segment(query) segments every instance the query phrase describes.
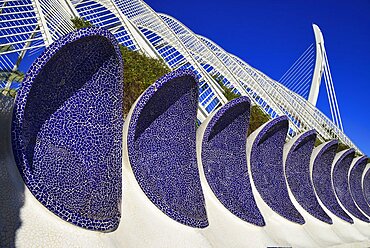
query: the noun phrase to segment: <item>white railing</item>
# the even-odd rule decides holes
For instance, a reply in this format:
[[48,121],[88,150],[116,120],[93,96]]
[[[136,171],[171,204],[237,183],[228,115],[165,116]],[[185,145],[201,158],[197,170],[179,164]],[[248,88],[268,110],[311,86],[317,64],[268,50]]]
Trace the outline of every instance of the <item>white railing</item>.
[[[207,116],[219,105],[227,102],[222,90],[214,78],[216,76],[222,78],[224,84],[235,92],[248,96],[266,112],[274,118],[285,114],[289,117],[290,127],[288,138],[294,137],[297,133],[315,128],[322,140],[335,138],[361,152],[340,129],[315,107],[307,102],[304,98],[260,72],[239,58],[225,51],[218,45],[206,38],[195,34],[183,24],[171,16],[157,13],[141,0],[67,0],[63,1],[51,0],[22,0],[20,1],[0,1],[0,40],[2,45],[10,45],[11,49],[0,53],[0,69],[14,69],[15,62],[14,58],[24,55],[28,50],[33,51],[49,45],[59,37],[73,30],[71,18],[78,16],[82,17],[98,27],[106,28],[112,32],[120,43],[134,50],[138,50],[150,56],[162,58],[172,70],[183,68],[192,69],[199,76],[201,92],[198,116],[200,120]],[[9,56],[15,53],[19,56]]]

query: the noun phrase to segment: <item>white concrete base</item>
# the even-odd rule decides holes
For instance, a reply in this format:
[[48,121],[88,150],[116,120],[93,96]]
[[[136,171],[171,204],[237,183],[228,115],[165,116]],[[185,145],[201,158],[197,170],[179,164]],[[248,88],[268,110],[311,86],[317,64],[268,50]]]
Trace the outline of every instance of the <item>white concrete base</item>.
[[[315,246],[326,247],[343,244],[343,242],[338,236],[332,229],[332,225],[329,224],[317,219],[308,212],[298,203],[289,187],[288,188],[289,195],[292,202],[296,208],[304,218],[306,223],[302,227],[315,242]],[[291,148],[300,136],[298,135],[285,144],[284,149],[284,167],[289,152]]]
[[[318,201],[321,206],[324,210],[329,216],[332,219],[333,223],[331,226],[331,228],[336,234],[343,242],[344,243],[348,243],[361,242],[366,241],[366,237],[359,232],[354,225],[345,221],[341,219],[335,215],[328,209],[326,207],[322,202],[318,196]],[[311,179],[312,181],[312,176],[313,164],[316,157],[320,151],[328,142],[327,142],[315,147],[311,156],[310,167]],[[335,163],[338,158],[336,154],[336,158],[334,158],[333,164],[336,164]],[[339,200],[337,199],[339,203],[340,204]]]
[[[4,215],[11,218],[1,219],[0,224],[5,226],[12,225],[17,220],[19,220],[19,225],[13,234],[9,234],[5,236],[7,240],[3,240],[4,236],[5,235],[1,234],[0,247],[62,247],[106,247],[114,244],[103,233],[86,230],[82,228],[75,226],[59,218],[42,205],[32,194],[25,185],[16,165],[11,147],[10,138],[10,115],[7,119],[1,118],[0,136],[3,144],[0,148],[1,159],[0,160],[0,178],[2,187],[0,188],[1,210]],[[19,204],[9,200],[9,195],[13,198],[17,198]]]
[[307,247],[316,247],[319,245],[310,236],[305,230],[303,226],[292,222],[284,218],[272,210],[264,201],[260,195],[254,183],[251,170],[251,166],[250,162],[252,145],[254,142],[258,134],[264,127],[268,123],[266,123],[250,134],[247,140],[247,149],[246,147],[248,166],[249,174],[253,193],[257,204],[265,220],[266,224],[266,231],[270,237],[276,241],[278,246]]
[[[0,137],[2,137],[0,149],[1,158],[0,163],[0,209],[3,216],[11,216],[0,220],[0,225],[6,225],[15,218],[19,218],[20,224],[14,233],[14,237],[8,236],[8,240],[0,239],[2,247],[7,247],[9,243],[17,247],[203,247],[256,247],[279,246],[308,247],[339,247],[343,248],[356,247],[370,247],[370,242],[368,236],[369,225],[363,222],[359,222],[354,218],[356,224],[352,225],[340,219],[327,210],[319,198],[319,203],[333,220],[334,225],[328,225],[310,216],[292,199],[293,203],[305,218],[306,224],[302,226],[288,221],[272,211],[262,199],[255,187],[250,173],[250,176],[253,193],[266,222],[266,227],[259,227],[243,221],[228,211],[217,199],[208,185],[203,172],[200,155],[201,141],[206,124],[211,117],[197,129],[197,157],[199,164],[202,185],[204,192],[209,223],[208,227],[204,229],[199,229],[188,227],[173,220],[161,212],[145,195],[136,181],[129,163],[127,151],[127,134],[129,117],[124,126],[123,157],[123,187],[122,218],[118,229],[110,233],[104,233],[86,230],[64,221],[52,213],[36,200],[24,184],[14,160],[10,142],[10,118],[0,120]],[[248,139],[247,150],[247,155],[250,159],[250,147],[257,133],[253,133]],[[17,198],[20,204],[11,205],[13,198]],[[312,242],[311,235],[316,242]],[[250,172],[250,165],[248,160],[249,172]],[[314,154],[318,152],[315,148]]]
[[260,227],[242,220],[233,214],[227,209],[221,203],[214,194],[207,181],[204,173],[201,156],[202,146],[202,142],[205,130],[209,122],[216,112],[207,118],[197,130],[197,158],[201,181],[206,203],[206,208],[209,222],[209,226],[203,231],[203,235],[209,240],[213,247],[217,247],[221,248],[228,247],[260,247],[275,246],[278,244],[268,236],[264,227]]
[[113,238],[120,247],[205,247],[212,247],[207,240],[202,234],[203,230],[201,229],[189,227],[174,220],[167,216],[152,203],[139,186],[134,175],[129,161],[127,145],[127,140],[128,128],[132,113],[136,105],[135,101],[125,121],[123,135],[123,149],[122,178],[123,182],[122,209],[121,208],[122,215],[120,224],[118,228],[115,232],[106,234]]

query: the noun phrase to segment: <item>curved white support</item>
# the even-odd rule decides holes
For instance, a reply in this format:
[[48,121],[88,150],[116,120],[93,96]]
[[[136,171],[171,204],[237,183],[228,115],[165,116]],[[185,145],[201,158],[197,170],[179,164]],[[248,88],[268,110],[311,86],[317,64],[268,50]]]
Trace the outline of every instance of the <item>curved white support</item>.
[[[316,137],[315,131],[308,131],[297,136],[284,145],[284,160],[285,172],[287,177],[289,194],[293,204],[302,215],[306,221],[302,228],[310,235],[315,242],[312,247],[318,246],[325,247],[342,244],[343,242],[332,229],[332,220],[321,207],[315,194],[311,179],[309,164]],[[289,163],[294,163],[296,167],[287,167],[287,160],[288,156],[297,156],[295,161],[289,161]],[[290,168],[293,177],[290,182],[295,184],[289,184],[290,180],[288,178],[289,174],[287,170]],[[293,194],[293,189],[302,191],[298,191]],[[295,158],[290,157],[291,160]]]
[[[288,127],[288,122],[286,116],[282,116],[264,124],[250,135],[247,139],[247,149],[246,147],[249,174],[252,187],[252,191],[257,203],[257,205],[265,219],[266,225],[266,230],[270,237],[276,241],[279,246],[289,246],[310,247],[315,246],[315,242],[304,229],[302,225],[305,221],[291,202],[287,191],[287,187],[283,170],[283,147]],[[252,174],[258,172],[252,169],[254,161],[262,161],[267,164],[255,164],[254,167],[262,167],[269,168],[273,167],[270,171],[266,172],[264,181],[255,181],[259,179]],[[265,148],[268,148],[268,151],[257,151],[257,147],[265,144],[263,143],[268,143]],[[271,196],[263,196],[261,192],[269,194]],[[269,199],[269,204],[262,198]],[[258,191],[257,187],[261,188]]]
[[[148,102],[152,98],[151,93],[155,96],[155,92],[164,91],[168,94],[167,99],[171,101],[169,96],[172,95],[176,98],[172,106],[163,105],[157,101],[164,98],[156,98],[154,109],[162,109],[167,106],[162,115],[155,115],[156,119],[151,121],[156,124],[146,127],[145,132],[158,128],[162,125],[169,125],[172,130],[179,130],[177,126],[182,124],[178,120],[184,121],[184,118],[177,116],[171,116],[176,113],[171,111],[174,105],[178,107],[182,105],[185,111],[189,111],[189,106],[184,105],[194,103],[186,101],[189,95],[178,99],[179,95],[175,91],[179,89],[179,85],[175,85],[173,81],[169,81],[165,87],[162,87],[166,80],[181,73],[173,72],[166,78],[166,76],[160,79],[143,93],[133,105],[125,121],[123,133],[123,164],[122,179],[123,187],[122,216],[120,224],[118,228],[114,233],[108,234],[113,237],[120,246],[125,247],[212,247],[202,233],[203,230],[183,224],[173,219],[175,217],[169,215],[172,213],[176,213],[176,209],[171,208],[166,210],[157,203],[164,200],[165,196],[161,195],[159,191],[148,191],[154,188],[149,188],[143,184],[156,179],[149,176],[142,181],[138,181],[137,173],[133,170],[133,161],[139,157],[129,157],[129,153],[130,149],[141,149],[145,150],[145,147],[137,146],[131,142],[130,136],[135,130],[139,130],[142,127],[132,126],[134,121],[137,125],[140,121],[133,115],[138,113],[137,109],[143,108],[143,102],[145,102],[143,113]],[[161,140],[165,141],[171,138],[178,138],[175,132],[172,137],[164,137],[163,133],[160,129],[156,129],[155,132],[158,137],[148,136],[153,138],[154,142],[150,147],[157,145],[157,155],[164,154],[166,151],[161,150],[160,144]],[[188,139],[194,138],[194,156],[195,154],[195,124],[196,106],[196,102],[190,108],[194,110],[193,114],[194,119],[185,119],[194,125],[194,137],[189,136]],[[165,166],[166,161],[155,162],[155,158],[153,155],[151,162],[153,166],[161,167]],[[189,84],[189,81],[179,82],[185,84],[185,88],[191,86],[192,92],[194,78]],[[170,118],[166,119],[159,119],[164,115],[168,117],[166,113],[170,114]],[[190,164],[182,163],[183,168],[189,168]],[[168,182],[174,182],[177,178],[170,177]],[[178,185],[177,190],[181,190],[185,184]],[[192,155],[184,154],[184,160]],[[171,147],[170,149],[178,151],[178,147]],[[181,166],[173,161],[172,166]],[[170,163],[166,167],[171,166],[171,158],[167,158]],[[183,194],[182,198],[186,199],[189,195]],[[171,190],[165,194],[175,194]],[[164,186],[171,189],[171,185],[162,185]],[[196,94],[191,93],[190,96],[196,97]],[[164,179],[166,175],[158,175]],[[149,115],[154,112],[144,112]],[[153,198],[148,197],[158,197],[158,201]],[[144,115],[144,120],[149,117]],[[178,156],[178,153],[170,156]],[[191,169],[197,170],[197,168],[191,167]],[[188,73],[185,76],[193,75]],[[189,199],[191,204],[193,199]]]
[[316,194],[318,197],[319,202],[321,206],[333,221],[332,229],[344,243],[352,243],[366,240],[364,237],[353,225],[353,221],[346,211],[342,209],[335,195],[332,183],[331,170],[338,142],[336,140],[332,140],[317,146],[313,151],[310,162],[310,167],[311,175]]
[[370,206],[370,163],[368,163],[365,168],[364,173],[362,177],[362,189],[366,200],[369,206]]
[[[207,213],[209,221],[209,226],[205,229],[203,234],[211,243],[213,247],[243,247],[248,244],[252,244],[257,247],[265,247],[278,245],[268,235],[265,230],[263,218],[256,207],[253,196],[250,198],[252,191],[248,192],[249,177],[244,173],[247,173],[247,163],[245,157],[245,145],[247,130],[247,125],[249,122],[249,102],[242,98],[230,102],[219,109],[208,117],[197,130],[197,158],[202,186],[205,197]],[[205,166],[210,170],[217,170],[216,166],[223,166],[222,172],[216,172],[220,177],[214,178],[210,178],[214,174],[208,174],[208,180],[205,173]],[[215,136],[216,141],[208,140],[214,129],[219,131]],[[211,189],[211,184],[215,187],[220,186],[215,195],[215,188]],[[220,161],[230,161],[230,164],[219,164]],[[232,169],[234,165],[242,168],[234,170]],[[223,124],[222,131],[218,129]],[[233,181],[236,184],[230,185]],[[232,133],[235,137],[231,137]],[[230,109],[232,113],[228,112]]]
[[365,170],[368,158],[365,156],[360,157],[354,158],[349,170],[349,181],[350,191],[354,200],[361,211],[369,217],[370,217],[370,207],[367,202],[364,195],[362,187],[362,178],[364,175]]
[[354,153],[354,149],[349,149],[340,152],[336,154],[332,166],[332,177],[334,190],[339,204],[353,220],[353,227],[357,229],[357,231],[363,235],[358,241],[365,241],[370,234],[369,229],[369,219],[359,210],[354,201],[350,192],[349,185],[349,169],[353,159]]

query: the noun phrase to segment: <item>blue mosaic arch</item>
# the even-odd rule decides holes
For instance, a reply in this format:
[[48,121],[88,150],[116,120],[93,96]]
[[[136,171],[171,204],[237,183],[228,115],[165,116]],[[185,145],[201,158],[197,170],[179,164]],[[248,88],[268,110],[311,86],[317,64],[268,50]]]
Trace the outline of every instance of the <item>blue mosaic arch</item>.
[[16,99],[12,127],[12,144],[16,162],[25,183],[34,196],[47,208],[61,218],[75,225],[92,230],[111,231],[117,228],[120,220],[121,185],[122,183],[121,166],[123,116],[122,112],[123,88],[123,66],[118,44],[110,32],[95,28],[87,28],[70,33],[56,41],[41,54],[30,67]]
[[332,165],[336,152],[338,144],[338,140],[332,140],[332,141],[325,143],[320,149],[313,162],[312,175],[313,184],[317,195],[326,208],[339,218],[350,223],[354,223],[353,222],[352,218],[342,209],[337,200],[335,194],[332,184],[331,169]]
[[287,184],[285,178],[283,164],[283,149],[288,129],[288,120],[286,116],[281,116],[269,122],[260,130],[253,143],[251,150],[251,156],[250,160],[252,176],[255,185],[262,198],[270,208],[283,217],[293,222],[300,224],[304,224],[305,220],[294,206],[289,197],[288,193]]
[[316,197],[311,179],[310,172],[310,160],[311,156],[314,146],[316,138],[316,130],[312,130],[304,133],[297,139],[289,150],[285,164],[285,172],[289,188],[297,201],[306,211],[316,218],[326,223],[331,224],[333,223],[331,219],[323,209],[320,205]]
[[198,101],[198,84],[195,74],[188,70],[177,70],[162,77],[146,90],[135,105],[131,117],[128,132],[128,151],[130,163],[137,181],[141,188],[150,200],[164,213],[171,218],[183,224],[193,227],[204,228],[208,223],[200,181],[196,158],[196,120]]
[[208,124],[204,133],[202,144],[202,162],[205,176],[210,187],[215,195],[219,200],[229,211],[243,220],[259,226],[264,226],[265,222],[256,204],[249,179],[246,152],[246,138],[250,115],[250,100],[246,97],[239,97],[223,106],[212,118]]
[[344,152],[336,162],[334,165],[332,174],[333,180],[333,184],[335,192],[339,200],[342,204],[352,215],[361,220],[369,223],[370,221],[357,207],[353,199],[349,188],[349,184],[348,180],[349,176],[349,170],[350,166],[355,154],[355,150],[352,148]]
[[350,171],[349,177],[349,181],[350,191],[352,196],[354,200],[357,204],[360,209],[368,216],[370,216],[370,208],[366,201],[365,197],[362,190],[362,176],[364,172],[367,162],[368,157],[364,156],[357,160]]
[[368,169],[365,174],[363,180],[363,185],[362,183],[363,188],[363,192],[366,200],[369,205],[370,205],[370,169]]

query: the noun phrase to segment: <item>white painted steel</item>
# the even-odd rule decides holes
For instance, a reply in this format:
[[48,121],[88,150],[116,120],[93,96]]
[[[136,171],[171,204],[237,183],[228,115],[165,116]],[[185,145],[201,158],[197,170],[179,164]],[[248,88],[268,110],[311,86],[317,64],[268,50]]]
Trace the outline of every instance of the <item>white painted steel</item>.
[[[172,70],[181,69],[191,69],[198,75],[205,97],[201,99],[198,112],[198,119],[202,121],[219,106],[227,102],[222,89],[215,80],[215,76],[223,79],[223,83],[237,93],[250,97],[253,103],[258,105],[273,118],[286,114],[289,118],[290,127],[288,135],[288,140],[298,133],[313,129],[317,130],[319,139],[323,140],[335,138],[361,152],[343,132],[339,111],[328,65],[325,75],[328,80],[328,89],[332,90],[329,99],[337,117],[333,122],[323,114],[312,104],[298,94],[272,79],[234,55],[228,53],[215,43],[204,37],[195,34],[183,24],[171,16],[157,13],[141,0],[23,0],[19,1],[0,1],[1,10],[0,14],[9,13],[6,18],[0,18],[0,22],[8,23],[0,28],[0,41],[5,41],[15,48],[10,51],[0,52],[0,70],[15,70],[15,59],[35,53],[63,35],[73,30],[71,18],[80,16],[90,21],[95,25],[109,29],[121,44],[128,47],[132,50],[138,50],[152,57],[163,59]],[[290,79],[295,90],[302,93],[308,91],[306,82],[311,70],[303,69],[295,79],[292,75],[284,76]],[[323,44],[322,35],[317,26],[313,25],[316,39]],[[310,63],[312,53],[310,48],[301,62],[306,64]],[[314,74],[316,94],[318,94],[318,68]],[[316,67],[321,66],[327,60],[325,52]],[[302,64],[295,66],[297,73],[303,64]],[[13,12],[21,14],[9,15]],[[30,39],[30,35],[34,35],[34,39]]]

